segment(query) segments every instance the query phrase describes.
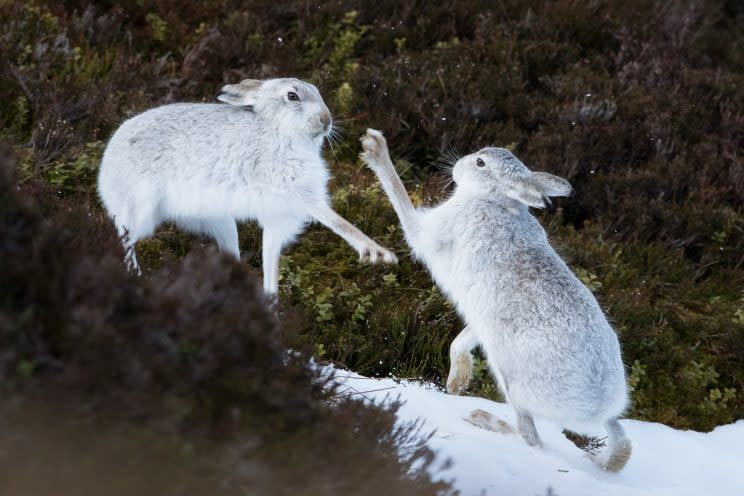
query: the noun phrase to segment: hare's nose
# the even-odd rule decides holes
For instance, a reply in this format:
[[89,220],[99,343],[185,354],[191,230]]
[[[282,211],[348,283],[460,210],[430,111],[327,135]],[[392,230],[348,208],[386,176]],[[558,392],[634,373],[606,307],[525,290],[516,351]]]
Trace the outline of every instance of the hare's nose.
[[331,123],[331,117],[330,113],[326,112],[325,112],[321,114],[320,119],[325,129],[328,129]]

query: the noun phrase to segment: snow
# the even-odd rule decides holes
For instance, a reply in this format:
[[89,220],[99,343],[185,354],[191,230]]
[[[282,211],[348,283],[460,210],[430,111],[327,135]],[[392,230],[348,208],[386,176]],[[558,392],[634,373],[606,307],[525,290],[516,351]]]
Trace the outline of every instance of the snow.
[[388,401],[397,398],[405,402],[399,411],[399,421],[424,420],[423,432],[436,432],[428,444],[438,455],[438,461],[452,460],[451,467],[442,471],[440,462],[435,464],[435,479],[452,480],[463,496],[478,495],[547,495],[549,487],[556,496],[607,495],[679,496],[690,495],[744,495],[744,420],[717,428],[709,433],[676,430],[662,424],[632,420],[621,421],[633,445],[633,454],[627,466],[619,473],[607,473],[596,467],[583,452],[564,437],[560,428],[549,422],[536,419],[537,428],[545,445],[542,449],[529,447],[518,435],[496,433],[478,428],[462,419],[473,409],[483,409],[514,425],[515,416],[510,406],[481,398],[448,395],[433,385],[399,380],[369,378],[345,371],[335,371],[343,394],[360,394],[371,401]]

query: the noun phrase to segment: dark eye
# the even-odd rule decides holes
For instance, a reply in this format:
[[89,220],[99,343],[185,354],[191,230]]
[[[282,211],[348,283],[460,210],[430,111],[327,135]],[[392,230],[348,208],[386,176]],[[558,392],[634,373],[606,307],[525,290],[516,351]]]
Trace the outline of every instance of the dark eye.
[[476,161],[476,165],[479,167],[483,167],[485,166],[485,162],[480,158],[479,157]]
[[289,93],[288,91],[287,97],[289,101],[299,101],[300,99],[300,98],[297,93],[290,91]]

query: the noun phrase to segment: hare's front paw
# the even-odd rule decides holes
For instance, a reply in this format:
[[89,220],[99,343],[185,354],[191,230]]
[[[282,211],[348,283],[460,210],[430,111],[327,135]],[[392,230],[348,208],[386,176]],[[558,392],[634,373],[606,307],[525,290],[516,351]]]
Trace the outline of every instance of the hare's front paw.
[[388,157],[388,150],[386,141],[381,132],[368,128],[366,133],[361,139],[363,151],[360,156],[365,161],[369,167],[374,168],[378,166],[383,165]]
[[361,262],[375,264],[381,262],[389,264],[397,264],[398,262],[397,256],[389,250],[372,241],[370,241],[363,244],[359,250],[360,260]]
[[473,361],[471,354],[468,352],[458,356],[452,361],[447,381],[447,392],[451,394],[458,395],[462,393],[468,385],[472,377]]

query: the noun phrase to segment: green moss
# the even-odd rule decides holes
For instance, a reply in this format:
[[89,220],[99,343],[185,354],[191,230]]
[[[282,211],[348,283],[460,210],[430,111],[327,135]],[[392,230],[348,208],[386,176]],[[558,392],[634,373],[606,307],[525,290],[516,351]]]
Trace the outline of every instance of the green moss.
[[157,13],[150,13],[145,16],[146,20],[150,26],[152,33],[153,39],[157,41],[165,41],[168,31],[168,27],[167,22],[160,17]]
[[87,143],[78,151],[77,155],[65,160],[56,161],[45,168],[43,173],[47,181],[58,189],[59,194],[82,193],[80,192],[92,193],[98,173],[99,166],[105,146],[105,142],[97,142]]

